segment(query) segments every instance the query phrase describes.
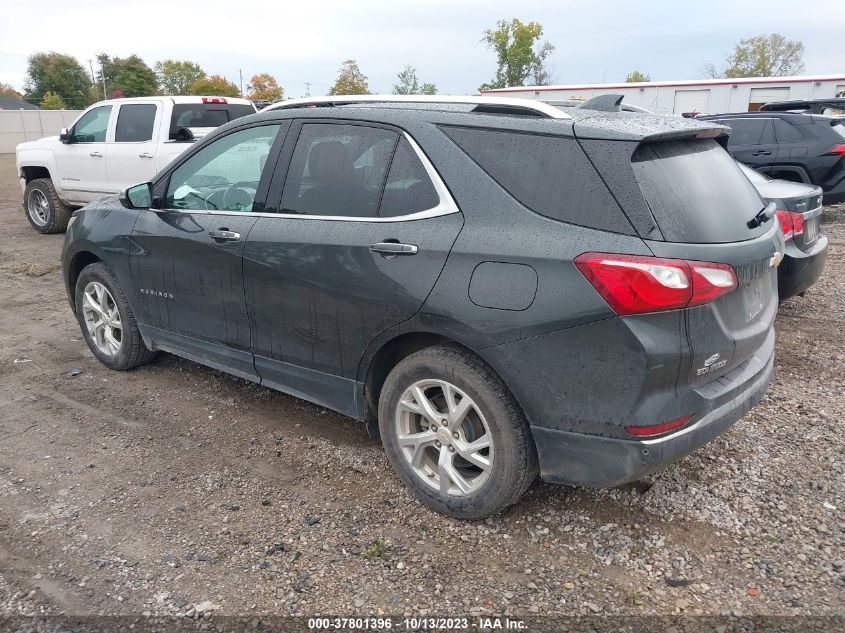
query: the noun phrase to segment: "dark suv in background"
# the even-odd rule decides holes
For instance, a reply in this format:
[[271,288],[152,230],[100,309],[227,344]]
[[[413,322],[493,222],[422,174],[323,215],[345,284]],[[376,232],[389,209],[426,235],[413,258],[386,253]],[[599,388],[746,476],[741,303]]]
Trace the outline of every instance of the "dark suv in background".
[[776,268],[785,245],[773,213],[722,146],[727,129],[712,123],[580,108],[571,115],[549,105],[520,99],[415,97],[342,105],[335,98],[286,104],[223,126],[175,160],[152,181],[78,210],[68,230],[62,260],[69,300],[93,355],[110,368],[126,370],[150,361],[156,350],[166,350],[363,420],[381,439],[394,469],[419,498],[438,511],[462,518],[483,518],[517,501],[539,473],[546,481],[599,486],[622,485],[679,458],[729,428],[762,397],[772,376],[777,289]]
[[814,114],[768,111],[758,112],[699,116],[698,120],[710,121],[729,126],[732,130],[728,144],[728,150],[738,161],[748,165],[772,178],[817,185],[823,188],[824,203],[831,204],[845,201],[845,119]]

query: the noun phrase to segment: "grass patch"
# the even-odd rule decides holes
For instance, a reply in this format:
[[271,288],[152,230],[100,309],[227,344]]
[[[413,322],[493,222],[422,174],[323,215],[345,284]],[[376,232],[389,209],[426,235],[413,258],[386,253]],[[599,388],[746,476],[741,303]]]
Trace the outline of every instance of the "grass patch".
[[37,264],[21,262],[15,262],[10,266],[10,270],[15,273],[23,274],[29,277],[40,277],[61,269],[61,264],[57,263],[49,264]]

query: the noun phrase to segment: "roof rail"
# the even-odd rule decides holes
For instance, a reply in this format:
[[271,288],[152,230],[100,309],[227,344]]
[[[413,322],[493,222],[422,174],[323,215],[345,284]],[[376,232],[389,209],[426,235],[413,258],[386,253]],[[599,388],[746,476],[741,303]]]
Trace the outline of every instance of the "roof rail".
[[274,110],[304,107],[325,107],[363,103],[409,103],[432,104],[468,104],[477,106],[475,111],[502,114],[528,114],[557,119],[572,119],[570,115],[555,107],[533,99],[500,97],[476,96],[400,95],[355,95],[353,96],[330,96],[308,97],[277,102],[263,109],[262,112]]

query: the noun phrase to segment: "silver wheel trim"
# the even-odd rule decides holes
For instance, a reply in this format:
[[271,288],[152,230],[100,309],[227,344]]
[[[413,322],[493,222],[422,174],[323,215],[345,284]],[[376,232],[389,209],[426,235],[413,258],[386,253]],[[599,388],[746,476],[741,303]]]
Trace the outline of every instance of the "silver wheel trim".
[[395,415],[395,429],[400,450],[416,476],[428,486],[446,495],[463,496],[475,493],[485,484],[491,474],[494,457],[494,445],[490,429],[480,409],[467,394],[452,384],[441,380],[430,379],[415,382],[401,396]]
[[27,211],[33,222],[39,226],[46,226],[49,215],[49,203],[45,194],[37,189],[32,189],[27,198]]
[[82,303],[83,318],[91,339],[100,352],[108,356],[114,356],[120,352],[123,339],[123,330],[120,314],[113,297],[107,288],[99,282],[93,280],[85,286]]

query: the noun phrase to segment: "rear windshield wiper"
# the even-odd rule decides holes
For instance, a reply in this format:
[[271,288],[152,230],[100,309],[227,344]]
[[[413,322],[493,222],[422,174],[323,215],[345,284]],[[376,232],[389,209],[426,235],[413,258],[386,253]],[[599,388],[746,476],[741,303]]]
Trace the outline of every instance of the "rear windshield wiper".
[[769,205],[760,211],[746,223],[749,229],[753,229],[758,227],[770,220],[771,220],[774,215],[775,207],[774,203],[770,203]]

